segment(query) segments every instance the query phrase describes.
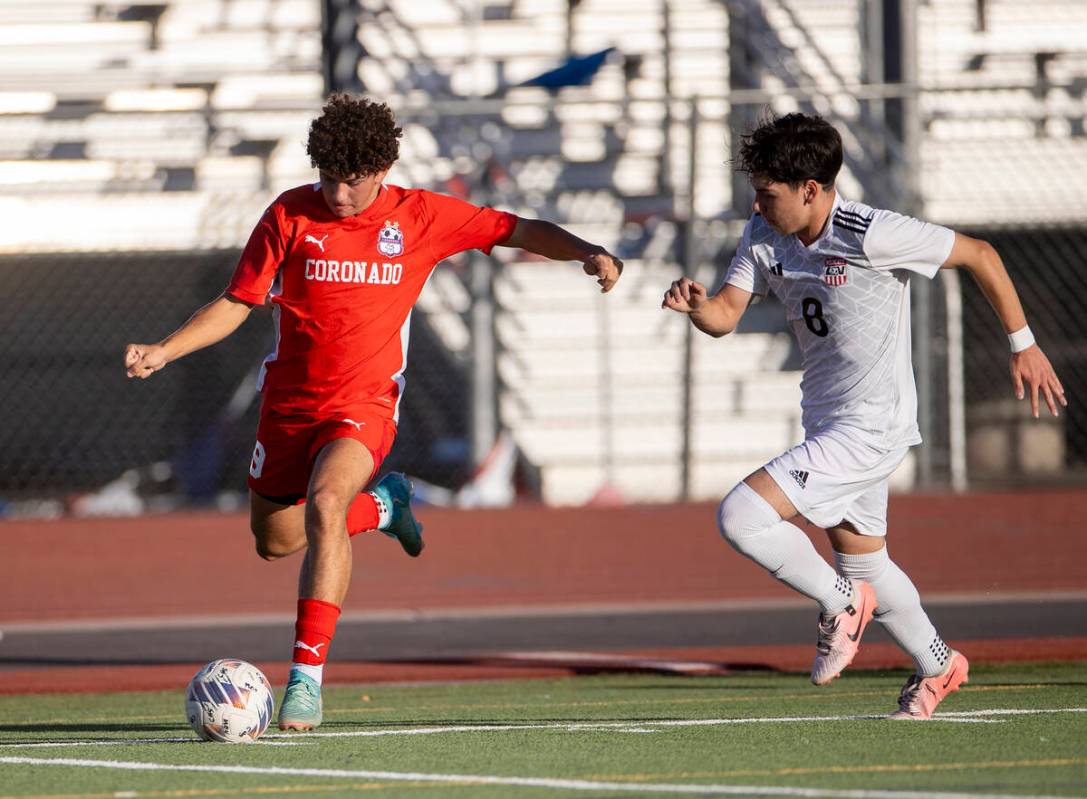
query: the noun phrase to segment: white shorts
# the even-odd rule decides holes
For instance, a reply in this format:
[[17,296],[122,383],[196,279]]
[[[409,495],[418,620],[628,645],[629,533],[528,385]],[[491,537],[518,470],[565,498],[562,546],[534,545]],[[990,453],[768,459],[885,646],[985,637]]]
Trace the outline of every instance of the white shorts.
[[815,525],[824,528],[834,527],[844,521],[851,523],[860,534],[873,536],[885,536],[889,477],[904,459],[910,447],[882,450],[863,443],[858,435],[845,426],[824,430],[769,462],[765,468],[802,516]]

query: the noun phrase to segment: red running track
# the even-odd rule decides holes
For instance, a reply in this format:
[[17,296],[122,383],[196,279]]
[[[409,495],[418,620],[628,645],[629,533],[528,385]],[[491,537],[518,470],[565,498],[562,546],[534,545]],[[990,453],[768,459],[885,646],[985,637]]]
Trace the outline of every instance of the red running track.
[[[714,504],[557,509],[531,506],[485,511],[419,510],[426,528],[427,550],[417,561],[405,557],[394,543],[376,534],[355,541],[353,582],[344,612],[668,603],[791,599],[794,595],[733,552],[716,534]],[[4,578],[0,583],[0,626],[104,620],[293,615],[299,556],[267,564],[254,554],[244,515],[195,513],[156,517],[0,523]],[[913,495],[891,498],[889,546],[893,557],[911,574],[922,593],[996,596],[1026,592],[1038,594],[1087,591],[1087,536],[1081,535],[1087,512],[1087,491],[977,493],[967,496]],[[754,652],[707,650],[699,657],[724,664],[759,660],[792,669],[810,659],[810,648],[769,648]],[[561,666],[476,664],[478,676],[571,673]],[[470,675],[467,666],[403,668],[395,667],[396,680],[419,678],[463,679]],[[175,667],[156,666],[125,677],[134,686],[176,685]],[[89,669],[5,670],[5,684],[29,686],[49,674],[88,674]],[[1049,639],[1048,657],[1087,658],[1087,642],[1080,639]],[[359,679],[391,678],[394,667],[357,663]],[[995,657],[1026,651],[1012,642],[978,644]],[[874,648],[859,665],[882,665],[889,659]],[[821,534],[812,536],[824,555],[829,551]],[[350,680],[349,664],[342,665],[339,679]],[[679,651],[661,657],[688,657]]]
[[[722,543],[715,529],[715,505],[699,504],[596,509],[548,509],[536,505],[484,511],[419,510],[426,529],[427,551],[417,560],[406,558],[394,542],[371,533],[355,540],[352,588],[345,606],[346,611],[780,598],[793,595]],[[4,578],[0,583],[0,624],[17,622],[293,613],[299,556],[268,564],[254,554],[244,515],[197,513],[133,518],[0,523]],[[922,592],[969,594],[1087,590],[1087,491],[975,494],[964,497],[914,495],[891,498],[889,547],[893,557],[909,572]],[[826,554],[825,536],[813,534],[816,545]]]

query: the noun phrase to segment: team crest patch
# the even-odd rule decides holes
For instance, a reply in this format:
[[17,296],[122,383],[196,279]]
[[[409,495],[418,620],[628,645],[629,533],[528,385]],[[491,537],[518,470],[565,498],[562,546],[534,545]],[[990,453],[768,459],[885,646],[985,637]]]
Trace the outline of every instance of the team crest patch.
[[848,263],[845,259],[838,257],[829,257],[824,260],[824,268],[823,279],[828,285],[835,286],[845,285],[847,281],[847,267]]
[[377,248],[381,254],[391,257],[401,255],[404,250],[404,244],[403,235],[397,222],[386,221],[379,234]]

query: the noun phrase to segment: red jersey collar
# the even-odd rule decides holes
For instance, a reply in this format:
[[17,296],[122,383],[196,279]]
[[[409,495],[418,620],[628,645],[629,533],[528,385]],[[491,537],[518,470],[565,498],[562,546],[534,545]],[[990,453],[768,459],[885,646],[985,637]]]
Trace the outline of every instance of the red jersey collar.
[[384,214],[394,201],[387,185],[382,184],[377,195],[371,205],[359,213],[350,217],[342,218],[334,215],[325,202],[320,190],[320,182],[313,183],[314,199],[317,204],[322,216],[330,218],[337,222],[351,226],[371,222],[374,218]]

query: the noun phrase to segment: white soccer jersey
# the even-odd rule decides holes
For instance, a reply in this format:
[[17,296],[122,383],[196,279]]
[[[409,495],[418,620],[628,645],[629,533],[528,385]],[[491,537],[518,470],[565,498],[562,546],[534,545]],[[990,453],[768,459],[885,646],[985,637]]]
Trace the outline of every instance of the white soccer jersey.
[[932,278],[949,255],[955,238],[952,230],[885,210],[880,210],[836,196],[830,218],[819,239],[805,247],[795,235],[781,236],[757,213],[747,224],[742,242],[726,274],[725,282],[760,296],[772,291],[781,301],[802,353],[803,425],[808,438],[832,424],[846,424],[862,432],[865,442],[884,450],[921,443],[917,422],[917,400],[911,360],[909,277],[911,272]]

